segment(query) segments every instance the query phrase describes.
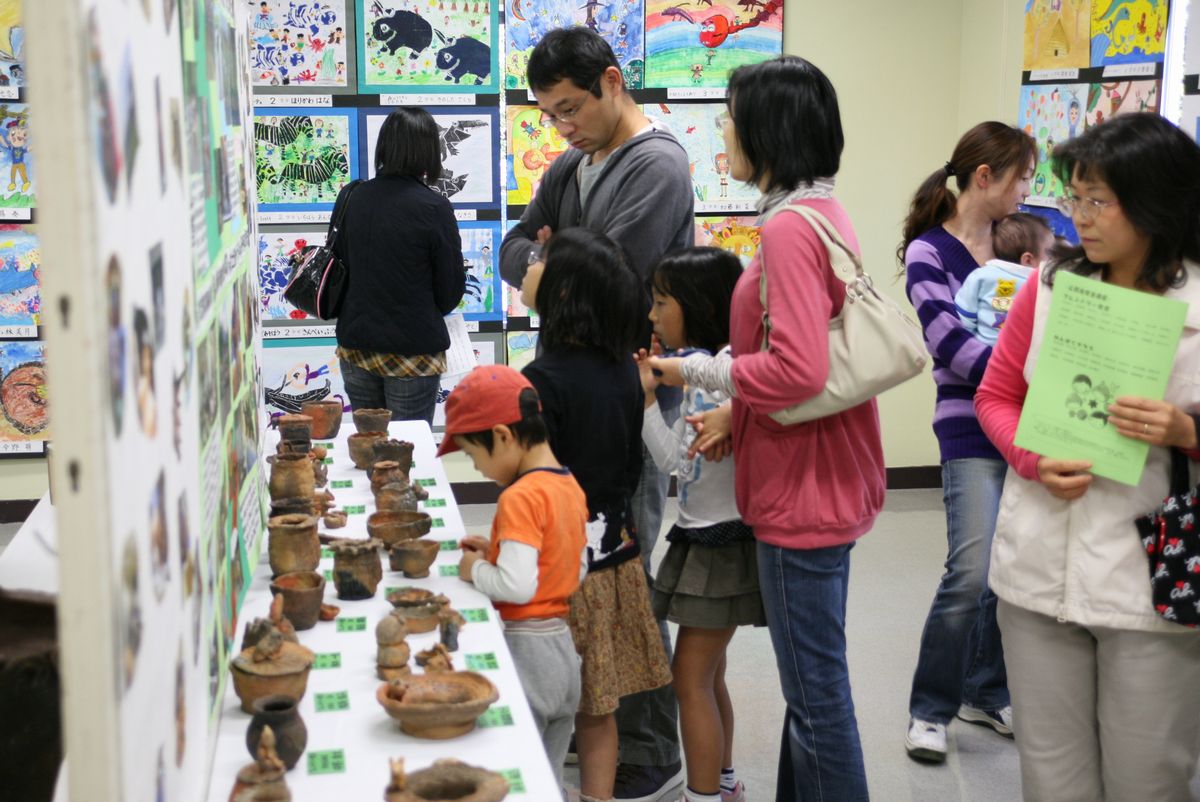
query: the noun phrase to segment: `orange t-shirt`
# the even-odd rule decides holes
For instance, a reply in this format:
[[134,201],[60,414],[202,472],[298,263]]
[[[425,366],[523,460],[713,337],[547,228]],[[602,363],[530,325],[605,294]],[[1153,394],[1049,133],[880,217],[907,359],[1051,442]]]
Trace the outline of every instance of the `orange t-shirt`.
[[566,470],[536,469],[521,476],[500,494],[491,531],[491,542],[485,558],[495,566],[502,541],[507,540],[531,546],[538,551],[538,583],[534,598],[522,605],[498,601],[493,604],[503,620],[566,617],[568,613],[568,598],[578,588],[582,553],[586,544],[587,503],[584,493],[572,475]]

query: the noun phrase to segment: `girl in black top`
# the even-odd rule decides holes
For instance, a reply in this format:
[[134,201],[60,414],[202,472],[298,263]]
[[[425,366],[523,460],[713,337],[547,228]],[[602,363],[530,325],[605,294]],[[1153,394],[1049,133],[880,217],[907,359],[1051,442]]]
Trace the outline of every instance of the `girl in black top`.
[[450,339],[442,317],[457,308],[465,288],[465,273],[459,231],[450,202],[428,186],[441,175],[441,145],[436,121],[422,108],[402,107],[391,113],[382,126],[375,151],[376,177],[340,194],[333,213],[335,219],[344,203],[347,213],[335,249],[349,269],[349,286],[336,327],[339,357],[347,394],[353,408],[389,408],[393,420],[424,420],[431,424]]

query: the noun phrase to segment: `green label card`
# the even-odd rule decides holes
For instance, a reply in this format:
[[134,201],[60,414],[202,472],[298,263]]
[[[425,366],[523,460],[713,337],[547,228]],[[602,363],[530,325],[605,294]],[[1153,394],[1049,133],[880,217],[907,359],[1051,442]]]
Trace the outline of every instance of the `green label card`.
[[480,728],[490,728],[506,726],[513,726],[513,720],[510,708],[507,706],[493,706],[477,719],[477,723]]
[[459,575],[459,567],[456,565],[441,565],[439,568],[439,575],[443,577],[453,577]]
[[498,773],[502,775],[509,785],[509,791],[512,793],[524,793],[526,789],[520,769],[515,769],[500,770]]
[[337,632],[361,632],[366,631],[367,623],[365,617],[355,617],[351,618],[337,618]]
[[314,694],[314,703],[316,712],[333,712],[349,710],[350,707],[348,694],[347,690],[327,693],[318,693]]
[[466,664],[469,671],[498,670],[498,662],[494,652],[477,654],[470,654],[466,655]]
[[459,545],[457,541],[453,540],[445,540],[439,542],[439,547],[441,551],[454,551],[459,550]]
[[345,489],[353,487],[353,480],[335,480],[331,482],[331,487],[334,489]]
[[318,443],[314,443],[315,446],[319,446],[324,448],[327,450],[333,450],[335,447],[335,442],[320,442]]
[[442,498],[430,498],[424,502],[424,506],[435,508],[445,507],[447,502]]
[[473,608],[469,609],[459,610],[466,622],[473,623],[483,622],[489,620],[488,611],[484,608]]
[[329,558],[333,558],[334,554],[332,550],[328,548],[321,548],[321,558],[324,559]]
[[332,569],[327,569],[323,572],[325,578],[327,582],[333,582],[333,573]]
[[332,465],[334,461],[331,457],[327,457],[321,460],[322,464],[327,465]]
[[345,773],[346,767],[344,751],[340,749],[321,751],[311,751],[307,753],[308,767],[308,773],[312,775]]
[[342,664],[340,653],[316,653],[313,668],[318,670],[340,668]]
[[433,528],[444,528],[444,520],[441,518],[433,518],[431,522]]
[[347,515],[356,515],[363,514],[367,511],[365,505],[349,505],[344,507],[344,510]]
[[436,486],[437,482],[435,478],[424,478],[417,480],[417,484],[423,487],[429,487]]

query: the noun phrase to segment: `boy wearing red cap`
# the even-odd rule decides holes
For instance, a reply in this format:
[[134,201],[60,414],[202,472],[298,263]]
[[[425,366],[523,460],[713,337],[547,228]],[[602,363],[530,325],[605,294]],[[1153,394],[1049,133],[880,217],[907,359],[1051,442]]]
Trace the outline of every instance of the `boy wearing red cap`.
[[462,448],[480,473],[504,487],[498,501],[490,539],[471,535],[463,539],[459,575],[490,598],[504,623],[506,639],[550,761],[562,786],[561,772],[581,695],[580,663],[567,622],[569,597],[577,590],[587,570],[586,543],[587,504],[584,493],[569,471],[558,463],[550,447],[537,393],[526,377],[506,366],[479,366],[466,376],[447,399],[445,435],[438,456]]

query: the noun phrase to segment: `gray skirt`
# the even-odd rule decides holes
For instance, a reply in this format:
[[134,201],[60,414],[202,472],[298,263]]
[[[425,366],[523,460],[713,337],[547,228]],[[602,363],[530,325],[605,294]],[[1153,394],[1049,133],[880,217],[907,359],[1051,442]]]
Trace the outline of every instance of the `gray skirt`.
[[706,546],[680,539],[672,541],[658,569],[653,585],[652,604],[655,616],[685,626],[703,628],[725,628],[748,625],[765,626],[766,622],[759,590],[755,540],[741,540],[722,546]]

